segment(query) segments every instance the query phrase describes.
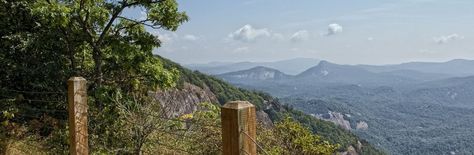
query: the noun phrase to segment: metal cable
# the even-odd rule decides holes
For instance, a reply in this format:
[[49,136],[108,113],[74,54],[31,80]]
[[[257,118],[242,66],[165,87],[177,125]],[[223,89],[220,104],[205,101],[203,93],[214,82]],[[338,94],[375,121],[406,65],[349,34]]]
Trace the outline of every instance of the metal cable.
[[172,121],[180,122],[185,123],[190,123],[201,126],[213,127],[217,128],[221,128],[221,126],[215,125],[205,124],[201,124],[191,121],[187,121],[181,120],[174,118],[168,118],[161,116],[156,115],[147,113],[144,113],[150,116],[152,116],[156,118],[161,119]]
[[34,94],[66,94],[66,92],[50,92],[44,91],[46,92],[32,91],[28,91],[16,90],[4,88],[0,88],[2,90],[8,91],[11,92],[21,93]]
[[268,155],[269,154],[265,151],[267,150],[264,150],[262,146],[257,143],[256,140],[255,141],[252,137],[242,130],[241,129],[241,133],[243,133],[254,143],[255,143],[258,148],[264,152],[264,154]]
[[[32,102],[48,103],[62,103],[66,101],[53,101],[45,100],[29,99],[21,98],[20,100]],[[0,97],[4,97],[6,99],[0,99],[1,100],[17,100],[16,97],[8,96],[0,95]]]

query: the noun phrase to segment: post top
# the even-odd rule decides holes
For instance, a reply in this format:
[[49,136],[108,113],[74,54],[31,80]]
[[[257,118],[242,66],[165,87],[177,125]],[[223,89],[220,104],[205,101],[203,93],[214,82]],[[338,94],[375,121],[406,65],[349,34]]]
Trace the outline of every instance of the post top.
[[229,103],[228,101],[225,105],[221,106],[224,108],[233,109],[242,109],[251,107],[255,107],[254,105],[247,101],[231,101]]
[[72,77],[67,80],[69,81],[86,81],[86,79],[82,77]]

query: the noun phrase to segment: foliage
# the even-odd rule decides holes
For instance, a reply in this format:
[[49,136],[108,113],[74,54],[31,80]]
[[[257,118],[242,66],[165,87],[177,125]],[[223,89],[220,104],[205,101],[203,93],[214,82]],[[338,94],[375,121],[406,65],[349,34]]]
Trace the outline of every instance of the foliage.
[[[186,152],[190,152],[192,154],[220,154],[222,145],[221,140],[221,128],[219,127],[220,123],[220,108],[214,104],[210,103],[200,103],[199,106],[199,110],[187,115],[183,115],[180,119],[188,122],[185,127],[186,131],[186,140],[182,140],[181,144],[184,144],[182,148],[186,149]],[[176,137],[177,139],[182,138],[180,137]]]
[[110,98],[111,102],[116,107],[107,107],[107,111],[102,112],[113,114],[118,117],[112,119],[93,117],[91,121],[97,123],[90,123],[93,125],[92,129],[91,140],[94,152],[100,152],[124,154],[139,154],[146,144],[150,143],[152,134],[160,127],[165,125],[165,121],[159,119],[154,116],[161,116],[161,105],[149,96],[145,96],[144,93],[136,92],[131,95],[123,94],[121,90],[116,90]]
[[289,117],[287,117],[280,122],[276,123],[274,128],[267,129],[263,128],[260,135],[258,133],[258,140],[262,142],[266,146],[270,146],[270,149],[266,150],[270,154],[290,154],[313,155],[329,155],[333,154],[339,146],[337,145],[332,145],[327,141],[323,141],[318,135],[314,135],[310,130],[294,120]]
[[[154,119],[149,119],[153,121],[158,121],[157,124],[141,125],[137,123],[138,121],[129,120],[133,125],[128,125],[123,127],[130,128],[139,128],[148,127],[151,129],[146,138],[146,140],[143,144],[143,148],[138,150],[133,154],[137,154],[140,152],[147,154],[152,154],[151,152],[158,154],[220,154],[221,146],[221,130],[218,126],[220,123],[220,108],[214,104],[208,103],[201,103],[199,106],[199,110],[192,113],[183,115],[178,118],[170,119],[157,119],[156,115],[151,115]],[[139,138],[135,136],[128,136],[124,135],[122,136],[130,137],[129,141],[133,143]],[[139,119],[141,118],[127,117],[129,119]],[[134,132],[126,132],[126,133],[134,135]],[[139,115],[145,115],[142,111]],[[149,113],[146,117],[150,117]],[[125,131],[121,129],[120,131]]]

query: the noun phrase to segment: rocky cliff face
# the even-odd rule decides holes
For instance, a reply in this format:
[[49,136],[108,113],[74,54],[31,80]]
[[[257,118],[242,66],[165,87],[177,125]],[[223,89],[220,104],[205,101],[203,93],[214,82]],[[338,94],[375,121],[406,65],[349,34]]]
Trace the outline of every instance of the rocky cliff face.
[[[175,117],[191,113],[197,110],[199,103],[207,102],[212,103],[219,103],[215,94],[206,86],[203,88],[197,86],[189,83],[185,83],[183,89],[174,89],[162,91],[155,92],[154,95],[159,102],[162,106],[165,114],[168,117]],[[267,113],[263,111],[256,111],[257,120],[265,126],[272,126],[273,124]]]
[[207,102],[214,103],[218,103],[216,96],[207,88],[201,88],[197,86],[187,83],[185,83],[183,89],[174,89],[156,92],[154,95],[159,102],[162,106],[166,116],[170,117],[174,117],[182,115],[191,113],[197,109],[199,103]]
[[349,121],[344,119],[344,115],[340,113],[336,112],[333,112],[329,111],[328,113],[324,114],[316,115],[312,115],[315,116],[317,118],[328,121],[332,122],[347,130],[351,130],[352,129]]

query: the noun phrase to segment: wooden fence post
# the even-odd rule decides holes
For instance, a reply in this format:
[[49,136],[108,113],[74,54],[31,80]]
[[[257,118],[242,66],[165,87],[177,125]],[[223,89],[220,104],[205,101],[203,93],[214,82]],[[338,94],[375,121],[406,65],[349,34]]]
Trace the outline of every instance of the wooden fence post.
[[70,155],[88,155],[88,122],[87,117],[88,113],[87,112],[88,108],[87,101],[87,90],[86,85],[87,81],[81,77],[71,77],[68,81],[68,109],[69,113],[68,115],[69,123],[70,149]]
[[246,101],[233,101],[227,103],[221,107],[221,114],[223,149],[223,155],[256,155],[257,151],[256,145],[254,141],[256,140],[256,115],[255,106],[250,103]]

